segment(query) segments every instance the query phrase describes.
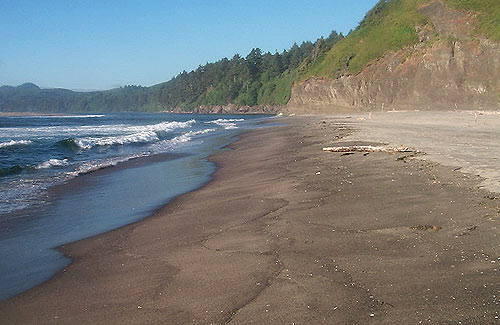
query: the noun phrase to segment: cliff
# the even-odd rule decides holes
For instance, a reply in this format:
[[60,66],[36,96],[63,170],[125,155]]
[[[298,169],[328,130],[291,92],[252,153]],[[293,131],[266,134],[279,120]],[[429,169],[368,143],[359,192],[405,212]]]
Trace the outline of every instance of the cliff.
[[[283,107],[274,105],[269,105],[247,106],[249,105],[241,106],[233,104],[229,104],[227,105],[220,105],[200,106],[195,108],[188,113],[203,114],[275,114],[281,111]],[[169,110],[163,112],[176,113],[185,113],[187,112],[180,107],[176,107],[175,109]]]
[[238,55],[207,64],[189,72],[184,71],[169,81],[149,87],[131,85],[105,91],[79,92],[62,89],[42,89],[30,83],[15,87],[0,86],[0,112],[12,111],[58,113],[66,112],[159,111],[198,113],[225,113],[229,114],[290,112],[297,113],[330,113],[342,111],[425,110],[475,109],[500,110],[500,0],[379,0],[354,30],[345,36],[334,31],[326,38],[321,37],[314,42],[303,42],[300,46],[295,44],[288,50],[274,54],[255,48],[245,58]]
[[389,51],[382,57],[370,63],[357,74],[341,76],[337,78],[325,77],[311,77],[293,86],[287,109],[292,112],[309,113],[324,113],[341,111],[422,110],[477,109],[500,110],[500,43],[476,34],[474,28],[475,13],[453,10],[440,1],[432,1],[418,8],[419,13],[427,18],[426,23],[415,27],[418,35],[418,42],[395,52]]

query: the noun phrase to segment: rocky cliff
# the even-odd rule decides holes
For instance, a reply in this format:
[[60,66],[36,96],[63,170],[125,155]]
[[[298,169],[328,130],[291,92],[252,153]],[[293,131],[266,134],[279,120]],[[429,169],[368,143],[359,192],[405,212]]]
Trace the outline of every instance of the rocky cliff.
[[288,111],[305,113],[361,110],[365,111],[398,110],[424,110],[477,109],[500,110],[500,43],[475,35],[473,28],[474,14],[449,9],[440,1],[433,1],[419,9],[420,13],[428,17],[428,24],[416,27],[419,37],[419,43],[394,53],[388,53],[383,57],[365,67],[359,74],[344,76],[336,79],[326,78],[310,78],[293,87],[288,107]]
[[[245,106],[241,106],[233,104],[226,105],[221,105],[201,106],[197,107],[192,111],[188,113],[203,114],[275,114],[281,111],[283,107],[272,105]],[[165,111],[163,112],[176,113],[187,113],[186,111],[179,107],[173,108],[175,109]]]

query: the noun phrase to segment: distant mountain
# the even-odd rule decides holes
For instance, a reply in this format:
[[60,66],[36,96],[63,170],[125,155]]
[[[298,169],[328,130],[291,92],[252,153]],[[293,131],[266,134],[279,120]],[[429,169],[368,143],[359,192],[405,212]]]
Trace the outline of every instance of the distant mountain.
[[318,112],[327,113],[343,110],[364,110],[417,109],[425,110],[442,109],[500,109],[500,0],[380,0],[366,15],[357,28],[346,36],[333,32],[326,38],[321,38],[314,42],[305,42],[280,53],[264,53],[256,47],[245,58],[238,55],[207,64],[189,72],[184,71],[169,81],[149,87],[129,86],[106,91],[78,92],[62,89],[42,89],[30,83],[16,87],[0,86],[0,111],[79,112],[136,111],[215,112],[270,112],[286,109],[296,112]]
[[25,83],[16,87],[19,90],[25,91],[36,90],[40,90],[40,89],[36,84],[30,83]]

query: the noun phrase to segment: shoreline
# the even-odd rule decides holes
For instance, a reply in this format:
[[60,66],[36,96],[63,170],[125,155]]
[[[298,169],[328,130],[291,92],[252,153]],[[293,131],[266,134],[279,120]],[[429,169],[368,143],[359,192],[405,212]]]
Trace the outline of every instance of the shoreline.
[[[75,211],[72,218],[75,222],[68,221],[62,223],[62,229],[48,226],[45,231],[52,235],[46,238],[57,238],[52,241],[45,239],[31,246],[27,245],[24,251],[36,250],[33,257],[24,256],[20,263],[30,264],[32,276],[22,270],[23,266],[13,263],[10,270],[6,269],[5,279],[14,279],[13,285],[2,287],[0,301],[4,301],[30,290],[50,280],[72,263],[71,257],[63,252],[61,247],[70,245],[79,241],[102,235],[148,218],[156,211],[177,197],[195,190],[210,181],[211,175],[216,167],[207,161],[206,157],[211,151],[216,152],[233,141],[237,135],[218,138],[223,139],[225,144],[218,145],[207,151],[199,151],[191,154],[174,152],[159,153],[148,156],[138,157],[107,166],[81,174],[62,183],[56,184],[47,190],[47,202],[52,202],[42,212],[40,207],[31,207],[11,212],[13,219],[20,214],[25,218],[42,220],[41,216],[52,219],[43,224],[50,225],[51,220],[60,215],[60,210],[67,211],[61,215],[70,215],[72,208],[81,206],[78,200],[94,199],[91,194],[103,195],[96,184],[106,184],[110,191],[121,190],[115,186],[109,185],[117,181],[123,186],[134,186],[136,190],[141,188],[139,183],[147,180],[150,194],[149,201],[133,199],[137,204],[123,203],[118,206],[108,201],[112,207],[107,216],[107,222],[101,222],[91,219],[87,220],[88,231],[84,229],[74,230],[72,236],[67,234],[65,227],[80,227],[77,217],[86,218],[86,214],[100,216],[91,209],[85,212]],[[151,178],[151,170],[158,171],[155,177],[171,185],[161,191],[153,192],[162,184]],[[15,227],[22,227],[7,218],[2,224],[10,232],[15,232]],[[178,173],[178,166],[184,164],[193,165],[184,173]],[[164,179],[161,169],[166,170],[172,169],[177,172],[167,175],[169,179]],[[9,272],[17,266],[20,270],[19,275],[12,277]],[[143,178],[134,183],[130,183],[130,174]],[[5,249],[6,254],[2,255],[7,260],[9,256],[9,250]],[[132,196],[142,196],[142,192]],[[13,223],[14,227],[9,227],[9,222]],[[58,209],[52,207],[55,202]],[[106,207],[103,207],[103,213],[106,213]],[[174,186],[179,182],[181,186]],[[8,267],[7,263],[1,267]],[[137,167],[141,170],[136,172]],[[37,274],[33,273],[36,268]],[[26,239],[31,242],[30,238]]]
[[497,300],[491,297],[498,292],[495,249],[499,243],[496,234],[498,203],[484,197],[486,192],[475,189],[479,179],[458,175],[447,167],[411,159],[403,153],[394,155],[379,153],[347,155],[321,152],[321,148],[340,141],[347,135],[349,124],[330,117],[299,117],[287,120],[287,126],[251,131],[242,135],[225,150],[209,158],[217,167],[210,181],[194,191],[179,196],[147,218],[127,226],[61,247],[61,251],[73,258],[73,263],[47,282],[0,304],[1,322],[12,323],[136,323],[140,322],[197,323],[334,323],[371,322],[378,323],[432,321],[495,322]]
[[[144,153],[129,155],[124,147],[125,157],[90,161],[89,163],[75,164],[68,163],[68,167],[44,168],[33,178],[34,182],[39,178],[47,181],[37,197],[26,197],[27,207],[20,206],[5,205],[13,210],[3,213],[0,250],[3,262],[0,266],[0,271],[3,275],[0,284],[0,300],[5,300],[44,282],[68,264],[70,260],[53,248],[117,228],[146,217],[175,197],[195,189],[207,181],[214,168],[205,158],[233,140],[235,135],[268,118],[264,117],[250,118],[233,120],[199,116],[199,127],[203,128],[204,122],[214,120],[216,125],[207,132],[185,132],[179,140],[178,149],[162,154],[154,144],[150,156]],[[145,116],[146,119],[159,120],[154,117]],[[50,177],[50,173],[57,174],[57,178]],[[179,120],[175,116],[167,120]],[[42,120],[41,124],[51,123]],[[189,119],[185,116],[180,121]],[[122,147],[115,150],[122,152]],[[108,122],[95,122],[99,124]]]

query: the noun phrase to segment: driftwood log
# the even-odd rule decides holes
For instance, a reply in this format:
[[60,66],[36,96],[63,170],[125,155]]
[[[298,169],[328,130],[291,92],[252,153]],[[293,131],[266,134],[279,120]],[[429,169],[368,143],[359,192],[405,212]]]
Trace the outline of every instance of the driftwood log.
[[392,147],[370,146],[340,146],[338,147],[327,147],[323,148],[323,151],[328,152],[387,152],[391,153],[406,152],[418,152],[417,150],[406,147]]

